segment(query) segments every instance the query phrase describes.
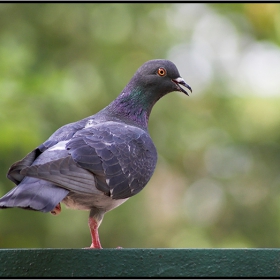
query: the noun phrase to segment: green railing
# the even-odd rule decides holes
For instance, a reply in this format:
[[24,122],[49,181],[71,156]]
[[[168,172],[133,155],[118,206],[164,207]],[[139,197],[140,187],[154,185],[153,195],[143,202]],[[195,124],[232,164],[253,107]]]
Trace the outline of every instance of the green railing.
[[0,277],[4,278],[9,277],[117,277],[228,277],[280,277],[280,249],[107,249],[99,250],[77,249],[2,249],[0,252]]

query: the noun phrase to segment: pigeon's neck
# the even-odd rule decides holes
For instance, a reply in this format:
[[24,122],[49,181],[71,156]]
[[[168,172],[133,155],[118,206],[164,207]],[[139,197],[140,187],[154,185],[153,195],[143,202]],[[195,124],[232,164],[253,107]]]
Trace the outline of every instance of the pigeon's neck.
[[118,118],[122,120],[127,122],[131,122],[137,125],[146,130],[147,130],[149,117],[153,106],[157,100],[153,100],[153,94],[150,94],[144,90],[138,87],[133,87],[133,89],[126,87],[120,95],[110,104],[105,108],[107,113],[112,117]]

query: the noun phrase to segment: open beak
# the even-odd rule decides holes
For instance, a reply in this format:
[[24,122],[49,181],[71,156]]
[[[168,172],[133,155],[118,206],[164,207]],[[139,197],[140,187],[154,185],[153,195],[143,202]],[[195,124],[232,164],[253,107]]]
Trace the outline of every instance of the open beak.
[[183,78],[179,77],[175,79],[172,79],[172,81],[176,84],[178,91],[180,91],[184,93],[189,96],[188,92],[181,87],[179,86],[182,85],[191,91],[189,92],[192,92],[192,90],[190,86],[185,82]]

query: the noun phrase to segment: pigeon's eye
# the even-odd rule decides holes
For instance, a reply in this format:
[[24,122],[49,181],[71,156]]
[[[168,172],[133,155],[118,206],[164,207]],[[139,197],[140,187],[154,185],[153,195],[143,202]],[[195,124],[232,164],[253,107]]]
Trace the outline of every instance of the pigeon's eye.
[[157,71],[157,74],[160,76],[165,76],[167,72],[166,72],[165,68],[161,68],[163,67],[159,68]]

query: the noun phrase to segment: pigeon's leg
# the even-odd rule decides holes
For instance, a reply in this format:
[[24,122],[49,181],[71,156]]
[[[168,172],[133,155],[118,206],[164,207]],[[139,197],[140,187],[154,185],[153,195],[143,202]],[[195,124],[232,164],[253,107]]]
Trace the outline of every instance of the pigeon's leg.
[[102,247],[99,238],[98,229],[102,221],[103,217],[105,213],[104,210],[103,210],[96,208],[92,208],[89,216],[88,223],[90,230],[91,235],[92,243],[90,247],[87,247],[87,249],[102,249]]
[[90,230],[91,234],[92,242],[91,246],[88,248],[98,249],[102,249],[102,247],[99,238],[98,230],[99,224],[95,218],[90,216],[88,222],[88,223]]
[[59,202],[54,209],[50,212],[52,215],[56,215],[60,214],[61,210],[61,206]]

